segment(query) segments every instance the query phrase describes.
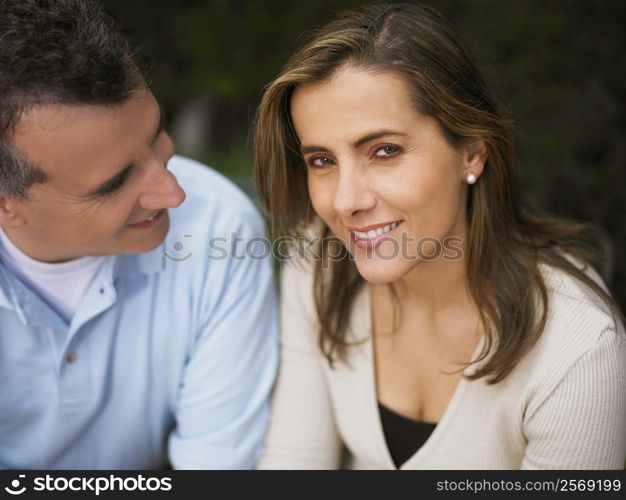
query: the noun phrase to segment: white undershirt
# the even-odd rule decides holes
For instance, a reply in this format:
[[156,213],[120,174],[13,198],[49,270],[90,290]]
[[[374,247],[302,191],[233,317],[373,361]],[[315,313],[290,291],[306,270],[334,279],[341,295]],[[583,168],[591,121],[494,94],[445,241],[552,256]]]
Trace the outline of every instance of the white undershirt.
[[88,256],[61,263],[49,263],[36,260],[28,256],[15,246],[0,227],[0,258],[6,267],[50,305],[54,309],[69,323],[77,310],[86,290],[106,259],[102,256]]

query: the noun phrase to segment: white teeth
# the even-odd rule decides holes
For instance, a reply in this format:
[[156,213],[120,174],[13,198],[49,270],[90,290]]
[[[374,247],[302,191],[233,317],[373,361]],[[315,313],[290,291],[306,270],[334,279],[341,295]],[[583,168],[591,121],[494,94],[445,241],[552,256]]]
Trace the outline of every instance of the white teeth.
[[381,235],[390,231],[396,227],[400,222],[394,222],[366,232],[353,231],[358,238],[363,239],[371,239]]
[[145,222],[153,221],[160,212],[159,212],[155,213],[155,214],[144,221]]

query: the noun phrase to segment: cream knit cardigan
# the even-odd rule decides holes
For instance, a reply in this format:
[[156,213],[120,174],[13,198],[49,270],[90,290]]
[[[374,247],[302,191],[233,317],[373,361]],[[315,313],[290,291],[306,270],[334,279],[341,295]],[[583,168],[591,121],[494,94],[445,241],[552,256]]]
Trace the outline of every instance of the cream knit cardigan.
[[[617,329],[601,303],[574,279],[559,271],[542,268],[549,291],[549,313],[545,330],[537,344],[502,382],[488,386],[482,378],[476,381],[461,379],[442,418],[425,444],[402,465],[402,469],[604,469],[623,468],[626,461],[626,344],[622,325]],[[286,265],[282,276],[281,329],[281,367],[274,393],[270,425],[259,468],[272,469],[335,469],[342,465],[359,469],[395,469],[387,448],[378,412],[371,335],[371,318],[368,286],[356,298],[349,329],[350,338],[363,343],[349,349],[348,363],[336,363],[332,370],[317,346],[311,272],[306,267]]]

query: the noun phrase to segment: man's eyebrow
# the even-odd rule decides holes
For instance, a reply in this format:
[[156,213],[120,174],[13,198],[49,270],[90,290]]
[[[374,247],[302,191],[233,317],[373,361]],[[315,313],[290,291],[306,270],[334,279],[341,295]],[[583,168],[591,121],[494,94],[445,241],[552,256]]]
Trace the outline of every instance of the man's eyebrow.
[[151,141],[151,144],[154,144],[160,134],[164,129],[165,121],[165,112],[162,106],[159,105],[159,123],[155,133]]
[[[86,198],[102,195],[110,190],[115,185],[123,180],[129,172],[133,165],[127,165],[111,178],[101,184],[96,188],[85,195]],[[159,105],[159,122],[156,130],[149,144],[154,144],[160,134],[164,130],[165,118],[165,110]]]
[[[389,136],[394,136],[407,137],[409,134],[388,129],[382,129],[377,131],[370,133],[358,139],[353,143],[353,147],[357,148],[370,141],[384,137]],[[322,146],[310,145],[312,146],[306,146],[301,148],[301,153],[305,154],[317,152],[328,152],[328,149]]]

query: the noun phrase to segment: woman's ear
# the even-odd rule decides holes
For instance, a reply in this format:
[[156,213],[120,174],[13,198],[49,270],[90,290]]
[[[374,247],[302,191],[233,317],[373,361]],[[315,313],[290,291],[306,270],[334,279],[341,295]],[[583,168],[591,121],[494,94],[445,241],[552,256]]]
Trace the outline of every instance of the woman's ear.
[[20,215],[17,209],[17,205],[12,198],[0,198],[0,226],[8,228],[16,228],[24,225],[25,221]]
[[484,168],[484,166],[487,160],[487,148],[484,139],[477,139],[467,143],[462,146],[463,162],[463,176],[467,175],[469,173],[473,173],[476,177],[480,177]]

